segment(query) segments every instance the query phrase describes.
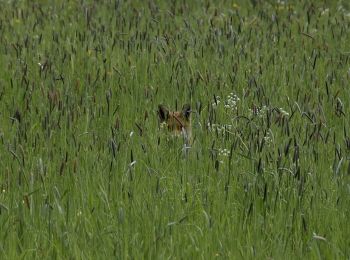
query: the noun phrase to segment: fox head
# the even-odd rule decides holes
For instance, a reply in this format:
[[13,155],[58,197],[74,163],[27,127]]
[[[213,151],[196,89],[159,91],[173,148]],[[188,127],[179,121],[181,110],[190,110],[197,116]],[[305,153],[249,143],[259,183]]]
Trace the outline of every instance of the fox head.
[[176,136],[183,135],[186,141],[190,141],[192,132],[191,121],[191,107],[189,104],[185,104],[182,109],[181,111],[171,111],[163,105],[159,105],[158,108],[158,114],[161,125],[162,124],[166,125],[166,128]]

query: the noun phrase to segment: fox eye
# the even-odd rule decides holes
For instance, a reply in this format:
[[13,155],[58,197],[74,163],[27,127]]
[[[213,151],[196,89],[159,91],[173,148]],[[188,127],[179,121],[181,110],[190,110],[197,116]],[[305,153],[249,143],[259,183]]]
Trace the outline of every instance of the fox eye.
[[167,120],[168,119],[169,111],[164,105],[159,105],[158,108],[158,115],[161,122],[163,122]]
[[190,116],[191,110],[191,106],[189,104],[185,104],[184,106],[183,104],[182,113],[183,115],[187,120]]

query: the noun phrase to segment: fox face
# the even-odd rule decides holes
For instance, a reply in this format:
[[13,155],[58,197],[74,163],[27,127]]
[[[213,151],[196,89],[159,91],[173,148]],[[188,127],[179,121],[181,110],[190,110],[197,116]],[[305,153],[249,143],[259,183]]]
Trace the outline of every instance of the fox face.
[[181,111],[170,111],[163,105],[159,105],[158,108],[158,114],[160,122],[160,123],[165,125],[167,129],[175,135],[178,136],[182,135],[186,141],[186,142],[190,142],[192,133],[191,118],[191,107],[189,104],[185,104],[182,109]]

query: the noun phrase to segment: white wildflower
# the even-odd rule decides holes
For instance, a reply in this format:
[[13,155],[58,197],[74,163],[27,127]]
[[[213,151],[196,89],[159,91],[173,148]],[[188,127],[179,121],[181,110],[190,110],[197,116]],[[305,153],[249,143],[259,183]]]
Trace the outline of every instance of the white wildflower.
[[240,99],[236,94],[232,93],[230,93],[227,97],[227,101],[226,99],[224,107],[228,109],[235,110],[237,110],[237,104],[240,100]]
[[289,116],[289,113],[284,110],[283,108],[279,108],[280,112],[282,116]]
[[228,157],[230,153],[231,152],[227,149],[226,148],[222,149],[221,148],[217,150],[220,152],[218,153],[220,157]]
[[212,106],[214,109],[217,108],[217,107],[220,103],[220,96],[216,96],[216,100],[212,103]]
[[323,9],[321,13],[322,16],[327,15],[329,12],[329,8],[325,8],[327,9]]
[[160,129],[165,129],[167,127],[167,123],[166,122],[162,122],[160,125]]
[[250,110],[250,114],[251,118],[252,116],[256,116],[260,118],[261,118],[265,117],[267,110],[268,112],[268,107],[265,105],[260,108],[259,107],[255,107],[251,109]]
[[265,136],[264,135],[264,140],[267,145],[269,145],[270,144],[272,139],[271,140],[271,136],[270,132],[267,132]]

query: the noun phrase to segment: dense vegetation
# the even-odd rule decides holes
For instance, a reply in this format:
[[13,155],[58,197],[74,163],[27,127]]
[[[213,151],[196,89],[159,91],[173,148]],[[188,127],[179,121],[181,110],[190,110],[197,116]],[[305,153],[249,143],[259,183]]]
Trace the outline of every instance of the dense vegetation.
[[[350,89],[350,5],[345,1],[292,2],[291,1],[69,1],[2,1],[0,12],[0,259],[33,258],[57,258],[118,259],[213,258],[331,258],[350,258],[350,121],[349,117]],[[157,107],[161,103],[178,110],[185,103],[192,104],[193,143],[190,149],[184,148],[182,139],[173,137],[158,128]]]

